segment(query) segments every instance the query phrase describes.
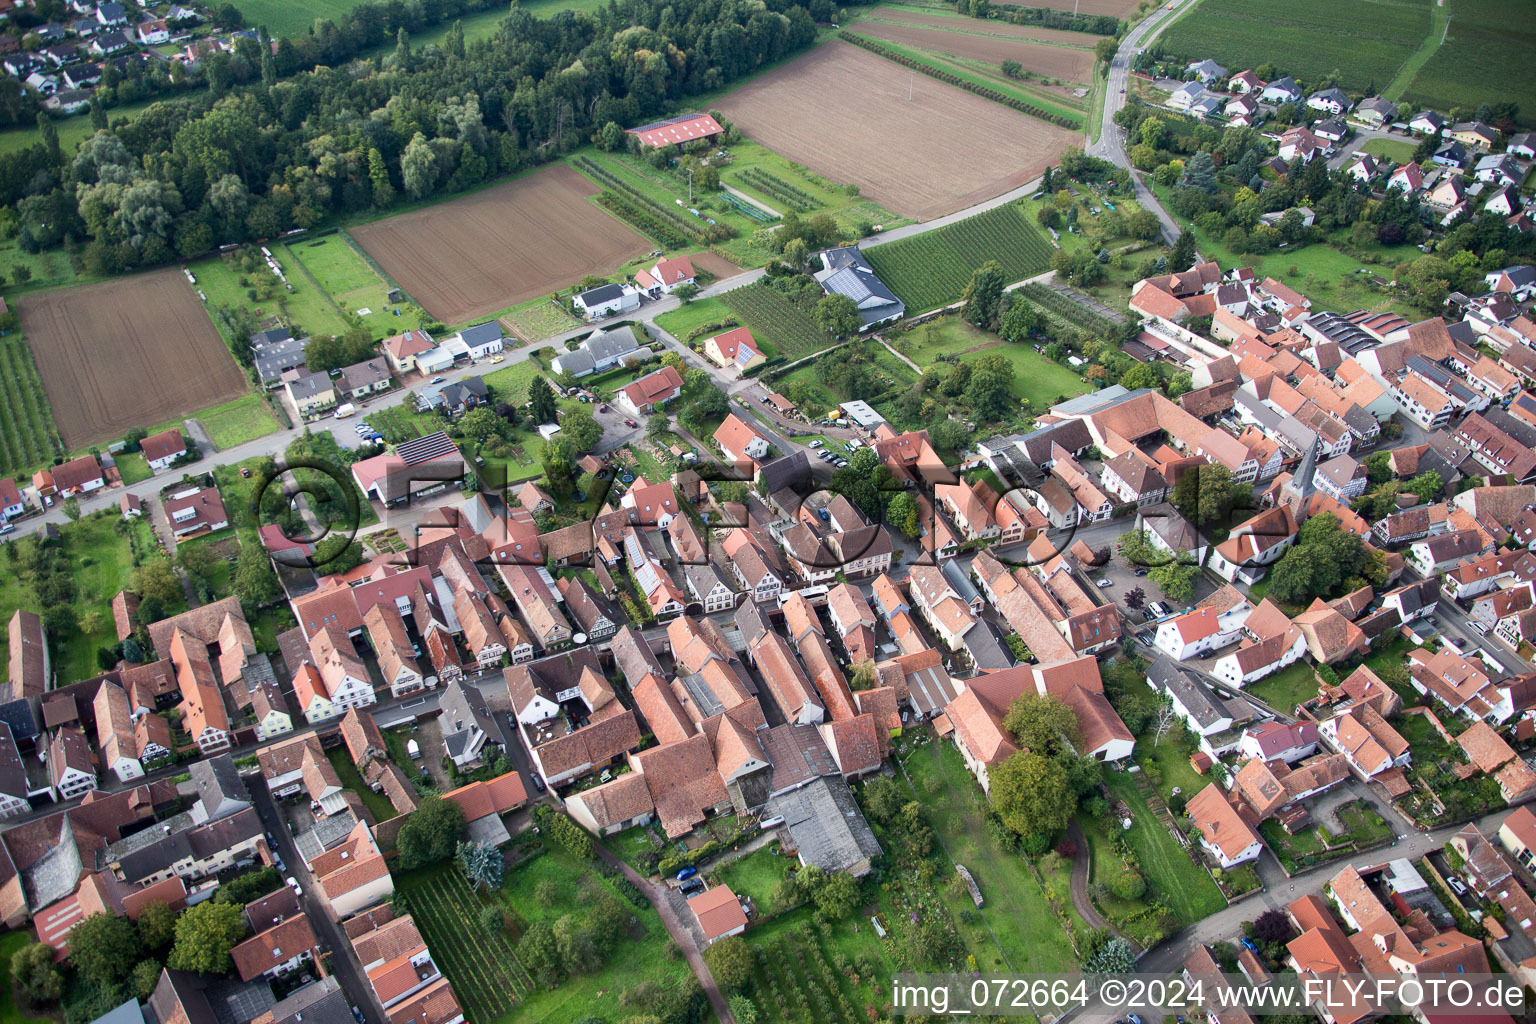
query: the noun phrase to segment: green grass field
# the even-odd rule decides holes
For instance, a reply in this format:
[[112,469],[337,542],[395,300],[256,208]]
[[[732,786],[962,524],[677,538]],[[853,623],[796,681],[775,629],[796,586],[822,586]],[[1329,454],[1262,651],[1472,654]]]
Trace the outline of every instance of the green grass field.
[[772,894],[777,884],[788,876],[789,869],[797,863],[790,858],[774,853],[771,847],[765,847],[712,871],[714,881],[728,885],[737,895],[750,897],[759,915],[772,915],[782,909],[774,900]]
[[274,39],[307,32],[316,20],[323,18],[335,21],[356,5],[357,0],[309,0],[303,3],[294,3],[289,0],[235,0],[234,4],[243,14],[248,25],[267,28]]
[[[114,503],[111,508],[60,526],[60,546],[73,567],[72,575],[76,593],[71,606],[81,627],[62,637],[50,637],[53,669],[59,686],[88,678],[100,672],[96,658],[97,648],[117,643],[110,605],[112,598],[127,586],[135,564],[126,531],[139,527],[148,530],[148,523],[123,524]],[[17,608],[45,614],[28,578],[10,568],[7,585],[0,588],[0,621],[8,622]],[[37,543],[35,535],[11,541],[24,553]],[[0,651],[9,647],[0,636]]]
[[541,375],[541,371],[537,364],[527,361],[523,361],[483,375],[483,380],[488,387],[494,390],[499,400],[516,405],[521,405],[528,400],[528,389],[534,379]]
[[143,455],[137,452],[124,452],[113,456],[124,485],[130,485],[149,478],[152,474]]
[[11,475],[32,470],[50,462],[63,448],[30,348],[19,331],[0,339],[0,475]]
[[1249,685],[1246,690],[1285,714],[1293,713],[1297,704],[1317,696],[1318,684],[1312,664],[1301,661]]
[[196,287],[206,298],[204,305],[211,315],[221,305],[251,308],[261,319],[278,318],[287,321],[297,337],[343,334],[349,327],[322,289],[298,271],[294,260],[282,260],[285,274],[294,291],[290,293],[278,284],[267,298],[251,296],[251,292],[255,279],[241,268],[231,255],[210,257],[189,265],[197,281]]
[[1530,4],[1524,0],[1450,0],[1450,25],[1444,42],[1424,63],[1401,98],[1445,110],[1452,106],[1464,106],[1470,111],[1482,103],[1506,99],[1518,102],[1522,124],[1536,123],[1536,66],[1529,57],[1536,48],[1536,24]]
[[1370,139],[1363,144],[1361,152],[1381,158],[1387,159],[1399,164],[1405,164],[1412,160],[1415,147],[1412,143],[1395,139]]
[[[976,880],[985,902],[978,912],[982,927],[960,927],[982,970],[1047,973],[1076,970],[1077,960],[1067,935],[1045,901],[1044,893],[1021,856],[1001,849],[985,827],[984,814],[986,800],[952,743],[938,741],[918,745],[904,765],[921,798],[926,816],[953,862],[966,866]],[[973,906],[968,896],[952,901],[952,911]],[[1002,953],[1001,964],[986,951],[989,945]]]
[[[61,147],[66,154],[73,154],[81,143],[94,133],[88,112],[56,120]],[[14,127],[0,132],[0,154],[15,152],[42,140],[35,124],[24,127]],[[158,99],[151,99],[109,108],[108,113],[109,124],[114,124],[120,119],[130,122]]]
[[1009,284],[1049,270],[1052,245],[1016,204],[1008,204],[932,231],[866,248],[865,253],[876,273],[905,303],[910,314],[958,301],[977,268],[989,261],[998,261]]
[[197,413],[192,417],[200,422],[220,452],[278,431],[280,425],[263,396],[252,393]]
[[1149,892],[1160,898],[1181,923],[1187,925],[1216,913],[1225,906],[1225,901],[1207,872],[1193,861],[1151,811],[1128,774],[1119,772],[1107,772],[1105,778],[1113,796],[1131,807],[1134,824],[1123,834],[1135,855],[1135,860],[1150,882]]
[[1343,87],[1348,91],[1372,93],[1386,88],[1402,66],[1425,40],[1431,23],[1431,0],[1297,0],[1278,6],[1263,0],[1206,0],[1170,28],[1158,41],[1164,51],[1193,59],[1213,58],[1234,72],[1268,62],[1304,82],[1313,82],[1337,70]]
[[1016,369],[1011,391],[1020,399],[1028,402],[1030,412],[1037,415],[1064,396],[1071,397],[1092,390],[1075,370],[1047,359],[1027,345],[1002,342],[997,336],[973,327],[954,315],[946,315],[923,324],[893,341],[894,347],[920,366],[928,366],[936,356],[962,353],[1003,355]]
[[391,288],[372,268],[344,234],[338,233],[314,240],[292,242],[285,247],[288,253],[319,285],[321,290],[329,296],[343,318],[356,318],[378,340],[403,332],[409,325],[404,318],[394,316],[384,297]]

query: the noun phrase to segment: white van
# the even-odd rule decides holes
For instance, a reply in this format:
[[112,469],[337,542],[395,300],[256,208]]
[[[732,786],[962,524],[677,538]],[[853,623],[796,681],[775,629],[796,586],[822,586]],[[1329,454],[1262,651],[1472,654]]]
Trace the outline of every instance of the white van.
[[349,417],[355,414],[357,410],[354,404],[350,403],[344,403],[337,408],[334,413],[334,418],[339,419]]

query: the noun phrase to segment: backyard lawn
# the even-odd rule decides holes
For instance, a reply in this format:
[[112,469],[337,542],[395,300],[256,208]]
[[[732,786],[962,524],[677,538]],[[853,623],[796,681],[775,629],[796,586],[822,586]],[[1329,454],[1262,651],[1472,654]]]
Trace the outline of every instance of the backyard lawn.
[[395,817],[397,813],[389,799],[382,794],[376,793],[365,783],[345,746],[339,746],[327,751],[327,756],[341,780],[343,787],[357,793],[373,816],[376,822],[382,822]]
[[[960,930],[982,971],[1048,973],[1075,970],[1078,962],[1070,939],[1046,902],[1044,893],[1021,855],[1000,848],[985,826],[985,798],[953,744],[945,741],[916,742],[904,765],[931,824],[952,861],[968,868],[980,888],[985,904],[978,912],[981,925],[960,924]],[[949,900],[952,914],[974,906],[968,896]],[[910,734],[914,740],[929,733],[922,731]],[[937,882],[942,887],[949,879],[940,877]]]
[[511,334],[511,344],[541,340],[582,325],[561,305],[544,295],[501,313],[500,319]]
[[[656,318],[656,324],[685,345],[691,332],[706,324],[723,322],[736,316],[719,298],[703,298],[694,300],[670,312],[662,314]],[[701,333],[699,340],[710,335]]]
[[[334,335],[345,333],[349,326],[324,291],[301,272],[295,261],[279,259],[293,293],[274,283],[268,299],[252,298],[252,278],[237,262],[238,252],[222,256],[213,256],[189,265],[196,279],[195,289],[205,296],[205,307],[211,318],[221,305],[251,308],[259,318],[277,317],[284,320],[295,331],[295,336]],[[286,255],[280,247],[277,251],[279,257]]]
[[1149,894],[1161,899],[1182,924],[1187,925],[1217,912],[1225,906],[1225,901],[1205,869],[1194,862],[1151,811],[1128,772],[1109,771],[1104,776],[1114,798],[1125,802],[1131,809],[1134,824],[1123,835],[1135,854],[1135,860],[1150,882]]
[[1299,703],[1317,696],[1319,683],[1312,665],[1304,661],[1299,661],[1284,669],[1249,685],[1247,690],[1282,713],[1291,714]]
[[1388,159],[1398,164],[1405,164],[1411,161],[1416,148],[1414,143],[1402,140],[1377,138],[1366,141],[1359,151],[1367,154]]
[[138,452],[123,452],[113,456],[115,462],[124,485],[131,485],[149,478],[152,474],[143,455]]
[[[117,641],[110,605],[112,598],[127,586],[135,564],[127,532],[139,524],[126,524],[112,507],[60,526],[60,547],[70,567],[76,595],[69,604],[80,627],[62,636],[49,636],[53,670],[59,686],[89,678],[100,672],[96,656],[97,648],[113,646]],[[14,571],[14,563],[9,567],[7,585],[0,588],[0,621],[8,622],[18,607],[47,615],[33,590],[30,580]],[[12,541],[20,551],[22,564],[38,541],[33,535]],[[0,649],[8,659],[8,643],[0,636]]]
[[497,400],[520,406],[528,400],[528,389],[534,379],[541,375],[542,371],[535,363],[523,361],[483,375],[483,382],[496,393]]
[[729,886],[737,895],[750,897],[759,915],[771,915],[782,909],[771,897],[775,886],[787,876],[795,861],[775,852],[771,844],[710,872],[715,881]]

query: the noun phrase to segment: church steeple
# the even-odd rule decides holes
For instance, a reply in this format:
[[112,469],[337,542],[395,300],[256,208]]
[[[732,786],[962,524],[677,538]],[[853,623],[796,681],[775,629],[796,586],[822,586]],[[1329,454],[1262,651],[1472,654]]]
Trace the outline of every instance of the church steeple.
[[1302,509],[1308,497],[1313,493],[1319,443],[1318,435],[1312,431],[1301,461],[1289,481],[1285,483],[1282,489],[1282,502],[1289,510],[1298,523],[1302,520]]

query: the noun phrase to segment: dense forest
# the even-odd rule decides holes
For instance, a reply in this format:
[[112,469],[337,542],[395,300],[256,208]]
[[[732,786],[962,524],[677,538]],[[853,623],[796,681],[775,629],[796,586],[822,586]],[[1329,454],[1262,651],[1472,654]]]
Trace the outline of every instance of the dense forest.
[[[516,6],[491,38],[467,44],[457,24],[441,47],[411,48],[408,26],[483,7],[472,0],[390,0],[360,4],[340,26],[321,20],[310,33],[269,46],[247,40],[200,93],[153,104],[131,121],[98,131],[74,156],[63,153],[50,123],[44,122],[43,142],[0,159],[0,234],[14,234],[26,251],[65,246],[88,273],[104,274],[200,254],[222,244],[268,237],[323,221],[453,192],[561,156],[613,124],[628,127],[667,115],[691,96],[714,90],[811,44],[817,32],[811,10],[779,0],[615,0],[594,13],[561,12],[543,21]],[[394,51],[377,61],[356,59],[357,53],[395,37]]]

